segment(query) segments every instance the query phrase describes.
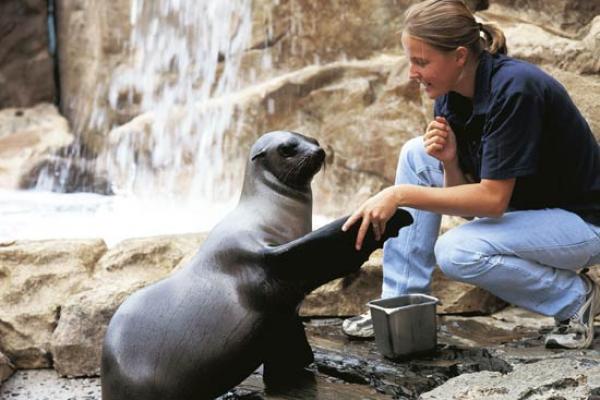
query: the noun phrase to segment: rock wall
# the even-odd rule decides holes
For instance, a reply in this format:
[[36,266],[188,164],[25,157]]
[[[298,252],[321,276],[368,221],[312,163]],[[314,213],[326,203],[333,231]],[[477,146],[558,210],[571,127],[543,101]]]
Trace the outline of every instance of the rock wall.
[[[318,175],[314,183],[316,214],[337,216],[351,211],[371,194],[392,183],[399,149],[405,141],[422,133],[431,116],[432,103],[407,81],[407,62],[400,47],[398,35],[403,11],[412,1],[354,2],[328,2],[321,12],[308,2],[288,0],[279,3],[254,1],[253,41],[243,60],[246,88],[232,100],[237,106],[234,122],[225,135],[224,153],[226,169],[217,180],[232,182],[231,187],[240,187],[247,150],[260,133],[278,129],[294,130],[316,137],[329,153],[327,173]],[[497,21],[506,34],[511,55],[539,65],[564,84],[587,119],[596,135],[600,139],[600,121],[596,88],[600,88],[600,18],[590,2],[557,2],[490,2],[489,10],[476,14],[482,19]],[[110,132],[108,136],[111,147],[127,138],[142,136],[152,118],[151,111]],[[140,159],[148,158],[147,146],[137,149]],[[484,2],[474,2],[473,7],[484,7]],[[519,7],[532,7],[526,13]],[[191,177],[181,176],[182,183]],[[174,111],[173,124],[178,114]]]
[[[318,175],[315,184],[315,213],[336,216],[349,212],[371,194],[393,182],[397,155],[405,140],[422,133],[431,116],[431,103],[407,79],[407,65],[399,40],[404,9],[418,0],[336,1],[319,3],[303,0],[253,0],[252,5],[252,39],[242,56],[241,89],[232,99],[237,106],[233,122],[225,135],[224,156],[227,167],[216,180],[231,182],[229,187],[238,188],[241,182],[245,156],[250,146],[260,133],[276,129],[296,130],[318,138],[329,153],[327,173]],[[100,153],[102,161],[124,137],[143,135],[143,126],[152,123],[152,113],[140,114],[140,95],[123,87],[109,94],[114,79],[131,67],[131,0],[120,0],[109,3],[78,0],[57,0],[57,31],[59,44],[61,108],[77,138],[76,144],[85,148],[85,164],[78,167],[87,178],[81,179],[79,173],[65,174],[72,190],[79,186],[105,193],[112,182],[105,181],[106,171],[89,171],[105,168],[104,163],[94,164],[94,157]],[[589,122],[596,135],[600,138],[600,112],[597,95],[600,84],[600,30],[599,1],[474,0],[467,2],[473,9],[487,9],[477,14],[480,18],[497,21],[506,33],[511,55],[540,65],[565,85]],[[6,11],[36,19],[37,32],[45,28],[39,17],[44,13],[43,0],[21,3],[11,0],[2,4]],[[137,140],[142,145],[132,149],[138,161],[150,158],[155,144]],[[189,187],[190,171],[184,166],[175,186],[181,188]],[[23,61],[8,64],[21,71],[34,71]],[[128,178],[118,171],[109,177],[117,183]],[[48,56],[27,53],[31,60],[49,60]],[[56,171],[68,164],[60,160],[51,166]],[[40,43],[26,47],[39,49]],[[194,159],[192,152],[183,159]],[[182,111],[172,110],[173,117]],[[166,173],[159,168],[154,174]],[[0,56],[0,78],[3,63]],[[1,49],[17,48],[9,45]]]
[[0,109],[11,107],[28,107],[33,106],[40,102],[54,102],[56,94],[56,85],[54,75],[54,63],[48,49],[49,43],[49,37],[47,25],[47,0],[2,0],[0,4],[0,88]]
[[130,16],[131,0],[122,0],[106,2],[79,0],[56,0],[57,28],[57,39],[59,43],[59,71],[60,75],[61,111],[68,119],[75,133],[85,137],[85,143],[93,151],[103,143],[103,136],[111,126],[126,123],[132,116],[132,111],[117,109],[111,106],[108,100],[108,89],[113,75],[118,73],[119,64],[125,63],[128,57],[127,46],[130,34]]

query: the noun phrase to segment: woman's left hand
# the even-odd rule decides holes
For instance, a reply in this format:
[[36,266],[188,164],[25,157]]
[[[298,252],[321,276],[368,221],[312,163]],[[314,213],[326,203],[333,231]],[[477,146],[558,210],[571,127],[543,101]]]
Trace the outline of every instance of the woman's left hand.
[[385,189],[367,200],[347,219],[342,228],[343,231],[347,231],[353,224],[362,218],[362,221],[358,232],[355,246],[357,250],[361,249],[364,238],[369,228],[369,225],[372,225],[376,241],[380,239],[385,230],[386,223],[394,214],[398,206],[397,193],[400,187],[393,186]]

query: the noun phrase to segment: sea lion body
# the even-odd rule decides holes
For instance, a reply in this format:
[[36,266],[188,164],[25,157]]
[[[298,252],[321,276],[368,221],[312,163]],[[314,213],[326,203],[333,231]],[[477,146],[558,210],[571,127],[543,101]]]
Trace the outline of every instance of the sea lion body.
[[[324,161],[324,153],[313,139],[289,132],[276,132],[262,136],[252,149],[240,201],[237,207],[213,229],[193,259],[183,268],[170,276],[131,295],[119,308],[111,320],[104,341],[101,371],[103,400],[187,400],[212,399],[231,389],[264,363],[264,382],[270,384],[303,368],[314,360],[297,309],[305,294],[322,283],[360,267],[370,251],[357,252],[353,250],[350,235],[341,231],[341,223],[325,228],[325,239],[311,231],[312,205],[310,181]],[[341,242],[336,235],[344,235],[344,251],[352,261],[349,265],[327,271],[314,264],[302,271],[304,261],[309,265],[324,244],[333,252]],[[295,144],[297,153],[284,149],[290,142]],[[406,224],[406,216],[402,215],[402,220],[394,225]],[[373,247],[372,243],[367,239],[364,247]],[[301,241],[308,237],[308,247]]]

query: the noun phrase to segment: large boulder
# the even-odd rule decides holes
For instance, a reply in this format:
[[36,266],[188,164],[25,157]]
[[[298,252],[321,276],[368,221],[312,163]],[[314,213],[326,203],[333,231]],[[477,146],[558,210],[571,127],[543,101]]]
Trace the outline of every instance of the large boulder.
[[31,170],[35,169],[37,165],[62,148],[69,145],[73,142],[73,136],[70,132],[67,120],[59,114],[55,106],[47,103],[42,103],[30,108],[8,108],[0,111],[0,188],[9,189],[17,189],[24,185],[23,181],[27,179]]
[[13,362],[17,368],[43,368],[52,366],[50,351],[51,337],[60,317],[62,306],[70,296],[77,293],[85,287],[94,270],[97,261],[106,250],[106,246],[102,240],[48,240],[46,241],[25,241],[9,242],[0,244],[0,348]]
[[56,329],[51,337],[51,352],[53,357],[55,370],[62,376],[94,376],[99,374],[102,344],[108,323],[119,305],[131,294],[135,291],[165,277],[177,267],[185,264],[196,252],[206,235],[202,234],[188,234],[190,235],[168,236],[124,240],[108,250],[97,263],[94,275],[87,285],[89,289],[70,297],[63,305]]
[[517,18],[532,24],[538,25],[547,29],[561,32],[566,35],[570,35],[574,36],[579,32],[586,29],[586,27],[594,17],[600,14],[600,3],[596,0],[490,0],[489,11],[501,17],[507,16]]
[[390,0],[377,0],[329,2],[301,2],[286,0],[274,2],[269,0],[253,1],[252,12],[252,40],[250,48],[246,53],[242,65],[242,73],[246,76],[245,80],[256,82],[311,65],[327,64],[338,60],[358,60],[371,58],[379,54],[391,51],[397,51],[400,45],[400,33],[404,10],[418,0],[403,0],[399,2]]
[[[503,20],[500,24],[507,38],[509,55],[539,65],[552,65],[568,72],[582,74],[600,74],[600,49],[598,32],[600,28],[600,17],[596,17],[590,25],[591,29],[583,39],[570,38],[547,30],[537,25],[525,23],[517,19],[511,20]],[[483,15],[493,16],[482,12]]]
[[56,95],[56,84],[54,76],[54,63],[49,51],[49,42],[47,18],[48,0],[2,0],[0,4],[0,85],[2,89],[0,93],[0,109],[12,107],[30,107],[42,102],[53,102]]

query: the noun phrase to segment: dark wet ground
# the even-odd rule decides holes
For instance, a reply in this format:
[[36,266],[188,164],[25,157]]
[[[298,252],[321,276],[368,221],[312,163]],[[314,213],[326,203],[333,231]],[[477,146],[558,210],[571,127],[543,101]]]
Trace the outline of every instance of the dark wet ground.
[[[543,344],[543,337],[552,327],[554,320],[511,307],[491,317],[442,316],[438,318],[438,346],[432,354],[412,357],[404,360],[389,360],[379,354],[374,340],[352,340],[341,333],[341,319],[324,319],[307,321],[306,328],[315,356],[313,368],[317,382],[315,386],[280,395],[266,394],[258,376],[254,376],[240,385],[225,399],[263,399],[267,400],[296,399],[417,399],[421,393],[427,392],[444,383],[449,379],[465,373],[484,371],[511,372],[513,363],[531,363],[547,358],[562,357],[567,350],[547,350]],[[598,325],[593,350],[585,350],[597,357],[600,347]]]
[[[433,354],[392,361],[380,355],[373,340],[352,340],[341,333],[341,319],[321,319],[306,321],[306,330],[315,354],[315,362],[311,367],[312,374],[304,377],[298,387],[266,393],[259,371],[252,375],[232,391],[220,399],[224,400],[245,399],[285,400],[300,399],[317,399],[321,400],[338,399],[358,400],[369,399],[417,399],[420,394],[431,390],[453,377],[469,372],[488,371],[508,372],[512,370],[511,362],[531,362],[556,355],[558,351],[543,348],[543,333],[551,328],[552,319],[539,317],[519,309],[513,308],[490,317],[472,317],[446,316],[438,319],[438,346]],[[0,400],[100,400],[99,379],[60,379],[53,370],[19,371],[0,388]],[[595,341],[594,349],[600,349],[600,338]]]

